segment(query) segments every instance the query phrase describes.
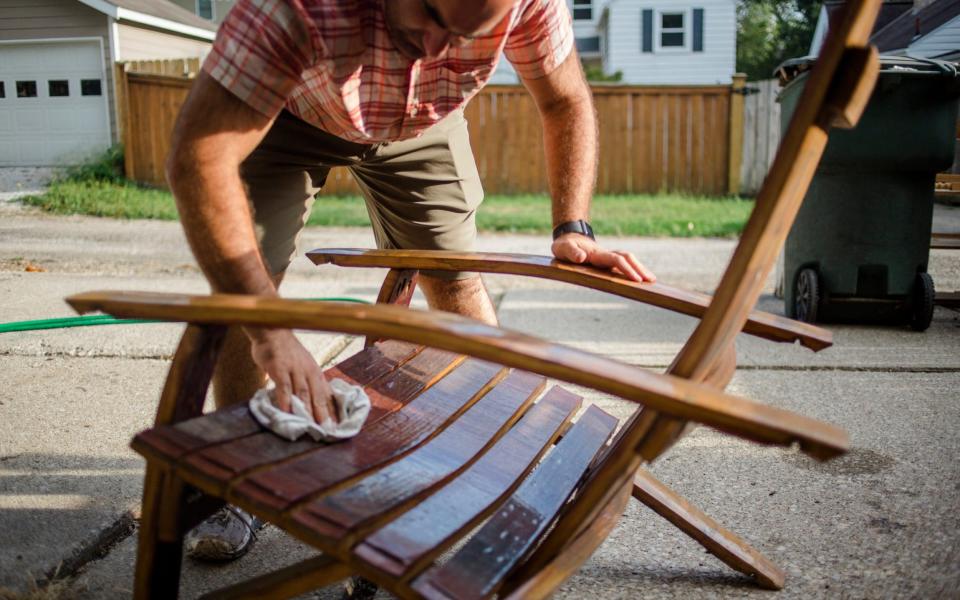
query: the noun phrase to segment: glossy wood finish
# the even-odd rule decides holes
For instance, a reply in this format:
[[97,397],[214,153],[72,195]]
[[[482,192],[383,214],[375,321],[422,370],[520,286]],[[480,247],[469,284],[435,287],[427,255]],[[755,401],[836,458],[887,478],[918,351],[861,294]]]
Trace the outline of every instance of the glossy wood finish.
[[412,588],[427,598],[483,598],[495,593],[509,572],[517,565],[545,531],[552,525],[557,514],[576,488],[582,476],[612,433],[618,421],[595,406],[591,406],[509,500],[498,508],[494,516],[451,558],[441,566],[434,567],[416,579]]
[[586,527],[567,543],[561,552],[542,565],[529,576],[517,578],[517,586],[500,596],[504,600],[539,600],[550,597],[562,583],[579,570],[595,551],[607,538],[618,522],[630,497],[630,488],[628,484],[620,486],[600,508],[595,517],[587,523]]
[[556,440],[581,404],[581,398],[556,386],[542,398],[501,440],[454,480],[416,506],[368,537],[353,550],[355,555],[391,576],[407,579],[449,547],[459,534],[467,531],[488,516],[498,503],[514,490]]
[[390,520],[405,509],[420,501],[459,472],[507,432],[522,415],[545,385],[545,378],[518,371],[511,374],[435,437],[399,460],[382,468],[347,488],[321,497],[294,510],[289,519],[309,535],[313,544],[323,550],[344,552],[363,534]]
[[413,310],[394,306],[363,306],[232,295],[192,296],[173,294],[118,292],[90,292],[70,297],[66,300],[80,312],[99,310],[118,316],[214,324],[301,328],[367,335],[371,334],[404,341],[419,342],[432,347],[465,354],[606,392],[684,420],[700,422],[757,442],[780,445],[798,444],[802,451],[818,459],[828,459],[848,449],[848,435],[839,428],[792,413],[726,394],[682,378],[656,374],[610,359],[522,334],[490,326],[449,313]]
[[268,514],[280,515],[296,504],[310,499],[323,492],[340,488],[345,483],[387,464],[436,435],[442,427],[457,418],[499,383],[506,373],[498,366],[471,359],[414,399],[404,408],[365,428],[354,438],[347,442],[319,447],[312,452],[296,459],[250,475],[232,483],[229,498]]
[[[702,316],[711,302],[710,296],[677,288],[660,283],[638,283],[627,280],[608,271],[564,262],[545,256],[491,253],[469,253],[429,250],[375,250],[340,248],[327,248],[310,251],[306,255],[316,264],[334,264],[347,267],[388,267],[394,269],[421,269],[482,272],[530,276],[565,282],[606,292],[695,317]],[[832,333],[822,328],[760,311],[752,311],[743,327],[743,332],[774,341],[792,343],[797,342],[815,351],[832,346]]]
[[[252,417],[245,403],[216,411],[201,418],[197,417],[176,423],[171,427],[160,427],[140,433],[133,439],[132,446],[136,451],[161,463],[173,464],[171,460],[177,459],[185,454],[259,433],[263,430]],[[423,348],[400,342],[389,342],[357,354],[324,373],[328,378],[339,377],[355,384],[366,384],[386,375],[421,352]],[[374,408],[370,419],[376,421],[378,412],[382,412],[382,408]],[[385,402],[375,395],[372,402],[381,405]],[[169,422],[158,418],[158,423],[163,424]],[[171,366],[171,376],[176,370]]]
[[[281,464],[309,452],[322,452],[330,446],[305,437],[295,442],[290,442],[262,429],[256,434],[208,447],[180,460],[186,480],[213,488],[217,493],[229,497],[228,488],[215,484],[225,482],[228,487],[234,487],[240,475],[252,473],[259,468],[268,465],[274,470]],[[376,427],[381,419],[397,410],[462,362],[462,356],[426,348],[395,371],[374,380],[364,387],[378,411],[371,411],[369,427]]]

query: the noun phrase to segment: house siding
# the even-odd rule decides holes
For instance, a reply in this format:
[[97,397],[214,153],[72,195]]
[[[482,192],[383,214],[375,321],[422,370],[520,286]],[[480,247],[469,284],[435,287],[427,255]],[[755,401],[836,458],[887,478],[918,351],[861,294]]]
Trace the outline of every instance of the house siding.
[[169,59],[204,57],[209,51],[211,46],[210,42],[195,40],[188,38],[164,33],[127,24],[119,24],[117,29],[118,39],[118,61]]
[[68,38],[100,38],[102,42],[104,71],[104,85],[107,92],[111,135],[114,143],[118,141],[114,89],[114,81],[110,49],[108,20],[107,16],[74,0],[0,0],[0,41],[33,40]]
[[954,53],[960,50],[960,14],[935,30],[908,46],[907,54],[915,56],[930,58],[950,53]]
[[[235,0],[212,0],[213,8],[213,22],[218,24],[222,22],[229,11],[235,4]],[[197,15],[197,4],[196,0],[169,0],[173,3]]]
[[[727,84],[731,82],[736,60],[736,17],[734,0],[697,0],[664,2],[655,0],[637,1],[614,0],[607,5],[609,37],[603,64],[606,73],[623,72],[623,83],[642,84]],[[686,11],[687,50],[659,50],[655,42],[652,52],[641,52],[641,22],[644,8],[654,10],[654,36],[658,32],[656,12],[666,10]],[[692,52],[693,25],[693,9],[704,9],[703,34],[703,52]]]

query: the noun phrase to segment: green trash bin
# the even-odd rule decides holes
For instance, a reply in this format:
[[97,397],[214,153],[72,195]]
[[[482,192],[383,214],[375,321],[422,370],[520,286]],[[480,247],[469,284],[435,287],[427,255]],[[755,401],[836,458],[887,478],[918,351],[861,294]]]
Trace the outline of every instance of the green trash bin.
[[[783,289],[787,316],[808,322],[849,322],[910,323],[915,330],[925,330],[932,320],[934,285],[927,271],[936,174],[952,166],[960,89],[957,67],[947,62],[899,56],[882,56],[878,81],[867,108],[857,127],[851,130],[831,129],[830,139],[784,248]],[[785,61],[778,69],[784,87],[779,99],[782,105],[782,132],[786,127],[801,95],[813,57]]]

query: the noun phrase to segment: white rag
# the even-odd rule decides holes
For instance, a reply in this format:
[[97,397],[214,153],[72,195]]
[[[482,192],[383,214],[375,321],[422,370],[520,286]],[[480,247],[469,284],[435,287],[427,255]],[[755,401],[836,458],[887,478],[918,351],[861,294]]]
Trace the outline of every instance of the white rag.
[[273,402],[273,395],[275,387],[272,382],[266,387],[258,391],[249,402],[249,408],[258,422],[276,434],[290,441],[295,441],[306,432],[316,441],[333,442],[352,437],[358,434],[370,411],[372,404],[361,386],[352,385],[341,379],[332,379],[329,383],[332,390],[339,417],[338,424],[329,418],[318,424],[306,409],[304,402],[295,395],[291,396],[291,413],[280,410]]

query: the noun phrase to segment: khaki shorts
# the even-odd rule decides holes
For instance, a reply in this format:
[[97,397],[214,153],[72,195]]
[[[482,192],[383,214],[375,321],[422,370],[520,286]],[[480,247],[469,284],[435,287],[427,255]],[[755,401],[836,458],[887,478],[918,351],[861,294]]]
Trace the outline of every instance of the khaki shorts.
[[[306,222],[316,194],[322,189],[331,167],[342,166],[350,170],[362,190],[378,247],[385,249],[434,249],[471,251],[476,237],[475,212],[483,198],[483,191],[470,146],[466,121],[461,110],[452,113],[417,138],[373,145],[352,143],[318,129],[283,110],[261,143],[243,164],[241,170],[252,203],[259,244],[268,268],[275,274],[285,271],[295,254],[299,235]],[[470,274],[450,272],[428,272],[427,274],[449,279],[462,278]]]

